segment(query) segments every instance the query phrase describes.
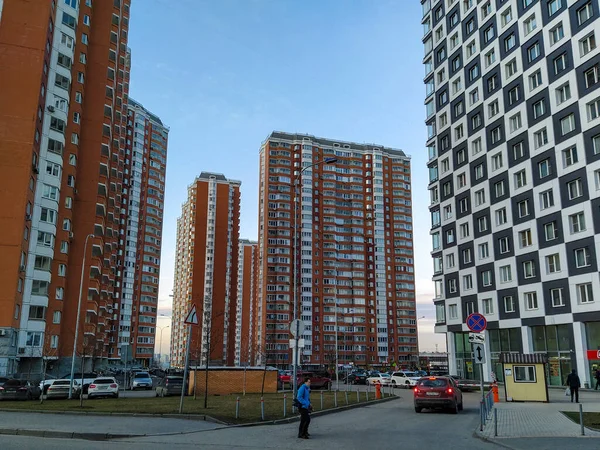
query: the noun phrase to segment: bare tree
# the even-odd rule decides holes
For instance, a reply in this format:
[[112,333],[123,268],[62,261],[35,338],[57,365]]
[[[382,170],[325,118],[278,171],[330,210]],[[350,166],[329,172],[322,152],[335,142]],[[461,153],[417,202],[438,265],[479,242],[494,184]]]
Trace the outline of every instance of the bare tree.
[[44,340],[44,345],[42,348],[42,380],[40,398],[40,404],[42,404],[44,400],[44,395],[46,391],[45,385],[48,367],[49,361],[50,358],[55,359],[59,359],[59,347],[52,348],[52,335],[46,332]]

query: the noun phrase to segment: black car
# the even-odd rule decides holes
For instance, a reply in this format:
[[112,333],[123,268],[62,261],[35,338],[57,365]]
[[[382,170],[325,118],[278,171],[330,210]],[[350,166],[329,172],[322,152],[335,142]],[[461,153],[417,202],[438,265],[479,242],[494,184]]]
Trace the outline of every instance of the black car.
[[359,384],[366,385],[368,376],[367,372],[354,372],[350,374],[349,374],[345,381],[346,384],[353,384],[357,385]]
[[5,382],[0,388],[0,400],[28,400],[37,399],[40,397],[41,389],[36,385],[26,380],[10,379]]

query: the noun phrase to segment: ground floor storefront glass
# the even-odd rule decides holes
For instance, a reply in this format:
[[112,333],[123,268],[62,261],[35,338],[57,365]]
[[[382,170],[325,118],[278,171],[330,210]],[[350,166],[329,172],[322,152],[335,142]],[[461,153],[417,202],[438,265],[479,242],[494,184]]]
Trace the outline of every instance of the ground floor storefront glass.
[[[596,351],[596,356],[600,350],[600,322],[587,322],[585,325],[587,341],[587,349],[590,351]],[[590,379],[592,383],[592,388],[596,388],[597,381],[595,377],[596,372],[600,367],[600,358],[596,357],[597,358],[588,357],[588,368],[590,375]],[[589,354],[593,352],[589,352]]]
[[456,356],[456,363],[457,371],[456,375],[462,378],[469,379],[475,379],[479,380],[479,372],[475,371],[471,345],[468,339],[470,334],[467,332],[456,332],[454,336]]
[[565,384],[567,376],[576,365],[573,360],[574,350],[572,325],[568,324],[559,325],[537,326],[531,327],[532,340],[534,353],[546,353],[548,356],[547,374],[548,384],[554,386],[561,386]]
[[500,353],[522,353],[523,349],[521,337],[521,328],[506,328],[508,329],[492,330],[488,330],[488,335],[491,357],[491,370],[494,374],[497,381],[502,382],[504,381],[504,375],[500,361]]

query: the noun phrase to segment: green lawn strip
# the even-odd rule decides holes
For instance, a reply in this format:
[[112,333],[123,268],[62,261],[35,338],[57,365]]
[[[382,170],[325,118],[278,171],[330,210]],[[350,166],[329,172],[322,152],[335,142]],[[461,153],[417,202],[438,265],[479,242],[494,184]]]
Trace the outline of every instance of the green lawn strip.
[[[600,431],[600,412],[584,412],[583,415],[584,426],[594,430]],[[575,422],[575,423],[580,424],[579,412],[568,412],[562,411],[563,414]]]
[[[36,401],[0,401],[0,409],[35,411],[118,413],[149,414],[178,414],[180,398],[174,396],[165,398],[129,398],[84,400],[83,408],[79,406],[79,400],[47,400],[42,404]],[[237,424],[261,421],[261,415],[260,394],[239,394],[208,396],[208,409],[204,409],[204,397],[200,393],[195,401],[193,396],[187,396],[184,401],[183,413],[191,415],[206,415],[228,423]],[[266,421],[284,418],[284,393],[264,394],[264,412]],[[312,391],[311,396],[314,411],[330,409],[335,407],[334,392],[323,391],[323,407],[321,408],[321,391]],[[292,392],[287,393],[286,417],[290,417],[292,413]],[[337,406],[346,406],[346,396],[344,390],[337,393]],[[348,405],[357,403],[356,392],[348,392]],[[239,419],[235,418],[236,406],[236,399],[240,396]],[[367,400],[364,392],[360,392],[360,402],[363,403]],[[369,393],[369,400],[374,400],[374,393]]]

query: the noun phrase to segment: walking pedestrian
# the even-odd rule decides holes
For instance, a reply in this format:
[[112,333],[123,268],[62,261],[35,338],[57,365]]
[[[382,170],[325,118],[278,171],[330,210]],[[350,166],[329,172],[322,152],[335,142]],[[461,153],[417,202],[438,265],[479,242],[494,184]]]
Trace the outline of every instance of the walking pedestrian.
[[311,382],[309,377],[304,377],[304,383],[299,387],[297,395],[297,399],[300,404],[301,405],[299,409],[301,417],[299,428],[298,438],[305,439],[309,439],[310,436],[308,432],[308,428],[311,420],[310,417],[310,413],[312,410],[312,406],[310,400],[310,386]]
[[579,403],[579,393],[578,391],[581,385],[580,379],[576,373],[576,369],[572,369],[572,373],[568,375],[567,380],[565,384],[570,388],[571,396],[571,401],[572,403],[575,395],[576,403]]
[[597,382],[596,385],[595,389],[596,391],[599,387],[600,385],[600,369],[599,367],[596,371],[595,375],[596,381]]

